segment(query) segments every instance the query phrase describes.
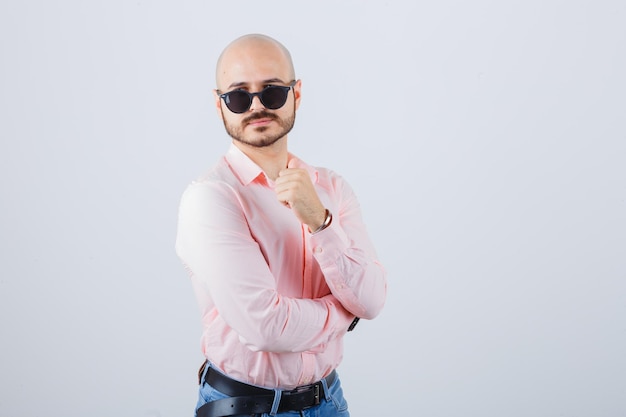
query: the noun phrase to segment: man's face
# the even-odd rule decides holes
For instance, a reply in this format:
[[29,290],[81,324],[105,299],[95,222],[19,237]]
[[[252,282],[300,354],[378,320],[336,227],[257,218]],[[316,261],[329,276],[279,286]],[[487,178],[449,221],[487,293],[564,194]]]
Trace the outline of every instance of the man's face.
[[[260,101],[258,97],[253,98],[252,104],[249,110],[243,113],[239,114],[231,112],[225,104],[221,106],[222,119],[227,133],[234,139],[242,143],[255,147],[264,147],[272,145],[280,139],[284,137],[290,132],[294,125],[295,119],[295,101],[290,90],[286,102],[280,109],[272,110],[266,109]],[[265,86],[257,88],[252,88],[246,91],[254,92],[262,90]]]
[[250,108],[242,113],[234,113],[226,105],[223,99],[219,98],[219,93],[225,93],[236,90],[242,90],[252,93],[259,92],[269,86],[290,86],[293,77],[290,65],[280,50],[270,45],[253,45],[240,47],[231,51],[224,57],[218,70],[218,86],[219,92],[216,92],[216,104],[227,132],[235,141],[254,147],[266,147],[272,145],[287,135],[293,127],[295,120],[295,113],[299,104],[300,90],[300,81],[296,82],[292,89],[288,91],[285,104],[277,109],[267,109],[261,102],[258,96],[253,98]]

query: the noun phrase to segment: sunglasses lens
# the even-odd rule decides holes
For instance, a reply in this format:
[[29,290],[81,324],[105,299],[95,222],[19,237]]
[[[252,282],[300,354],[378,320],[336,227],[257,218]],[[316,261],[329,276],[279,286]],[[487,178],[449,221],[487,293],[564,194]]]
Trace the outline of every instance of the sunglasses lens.
[[265,88],[260,96],[262,103],[266,108],[274,110],[282,107],[285,103],[287,99],[289,88],[280,87],[276,86],[271,86]]
[[228,92],[225,96],[225,103],[228,108],[234,113],[244,113],[250,108],[251,104],[251,97],[247,92],[241,91],[236,91]]

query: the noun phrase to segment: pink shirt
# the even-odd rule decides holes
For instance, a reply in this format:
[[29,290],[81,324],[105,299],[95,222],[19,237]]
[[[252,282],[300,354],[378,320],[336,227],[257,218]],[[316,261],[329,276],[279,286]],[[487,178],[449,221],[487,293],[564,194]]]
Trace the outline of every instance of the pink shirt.
[[386,297],[386,273],[378,260],[363,223],[358,202],[351,188],[342,178],[330,170],[310,167],[292,155],[296,167],[308,169],[322,203],[334,214],[331,226],[313,235],[289,209],[277,201],[272,182],[257,165],[232,144],[229,151],[211,170],[188,186],[181,199],[176,250],[190,276],[200,308],[203,328],[202,350],[207,359],[232,378],[264,387],[288,389],[317,381],[330,373],[341,362],[343,351],[342,337],[355,316],[370,320],[381,311]]

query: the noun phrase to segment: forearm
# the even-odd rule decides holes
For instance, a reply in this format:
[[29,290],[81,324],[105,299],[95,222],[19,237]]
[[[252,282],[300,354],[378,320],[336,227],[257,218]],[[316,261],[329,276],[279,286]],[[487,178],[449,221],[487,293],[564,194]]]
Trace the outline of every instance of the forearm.
[[312,234],[311,241],[313,248],[313,253],[321,269],[327,284],[332,292],[347,310],[356,316],[367,319],[371,319],[378,315],[382,309],[386,299],[386,271],[378,260],[376,252],[364,225],[359,205],[355,195],[347,184],[343,183],[341,198],[332,208],[333,212],[333,220],[321,232]]
[[246,319],[238,316],[235,312],[225,313],[238,322],[237,331],[240,336],[240,341],[254,351],[279,352],[293,352],[316,351],[335,339],[345,334],[354,316],[346,310],[332,294],[318,299],[288,299],[282,296],[273,308],[263,311],[258,309],[259,315],[255,320]]
[[315,237],[315,244],[318,249],[315,254],[316,258],[331,292],[342,304],[349,311],[356,316],[367,319],[371,319],[378,315],[383,308],[386,298],[386,271],[372,252],[362,247],[356,246],[358,242],[347,238],[346,234],[339,225],[335,223]]

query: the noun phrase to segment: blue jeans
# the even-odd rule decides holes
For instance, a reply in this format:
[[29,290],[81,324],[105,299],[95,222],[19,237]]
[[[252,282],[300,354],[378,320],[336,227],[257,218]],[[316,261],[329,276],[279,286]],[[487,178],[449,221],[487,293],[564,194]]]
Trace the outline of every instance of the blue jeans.
[[[319,405],[300,411],[290,411],[277,413],[275,416],[282,417],[349,417],[348,406],[343,394],[339,377],[337,377],[331,386],[327,387],[325,379],[322,382],[324,389],[325,397],[321,400]],[[199,390],[199,397],[196,409],[208,402],[220,399],[227,398],[228,396],[218,391],[204,381],[204,375]],[[256,417],[273,417],[266,413],[252,415]]]

